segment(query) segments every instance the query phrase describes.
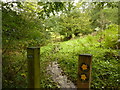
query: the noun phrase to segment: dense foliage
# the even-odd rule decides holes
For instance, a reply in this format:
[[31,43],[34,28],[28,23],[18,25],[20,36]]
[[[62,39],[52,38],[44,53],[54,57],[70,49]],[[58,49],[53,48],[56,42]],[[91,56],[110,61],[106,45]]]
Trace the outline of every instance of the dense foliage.
[[90,25],[90,18],[88,14],[89,13],[80,13],[83,11],[79,10],[75,10],[75,9],[70,12],[67,12],[67,14],[61,14],[60,16],[54,17],[49,18],[46,22],[47,27],[50,29],[51,29],[51,31],[58,33],[59,33],[59,34],[64,36],[64,40],[69,40],[74,36],[72,35],[76,36],[79,36],[80,33],[84,35],[85,34],[87,34],[93,31],[91,30]]
[[[58,61],[66,74],[70,77],[71,80],[76,83],[77,77],[77,71],[78,55],[83,54],[87,54],[85,53],[91,54],[93,55],[92,66],[92,83],[91,87],[94,88],[113,88],[111,87],[118,88],[119,86],[119,74],[117,70],[118,70],[118,65],[119,61],[118,54],[118,50],[115,50],[117,39],[117,27],[113,25],[114,26],[110,26],[109,29],[104,30],[106,31],[101,32],[97,33],[97,37],[95,34],[95,36],[89,35],[83,38],[74,40],[73,41],[63,42],[65,43],[60,43],[60,48],[61,48],[59,52],[54,56],[58,56],[55,58],[58,58]],[[105,36],[102,40],[101,38],[101,33],[104,37],[103,33],[105,33]],[[108,42],[105,40],[109,38],[111,40],[110,43],[108,39]],[[100,41],[101,39],[101,42],[98,41]],[[114,29],[114,33],[113,31]],[[115,39],[116,37],[116,41]]]
[[93,55],[92,64],[92,81],[91,88],[100,88],[98,89],[105,88],[118,88],[120,83],[119,78],[118,68],[119,64],[119,57],[118,51],[120,44],[118,38],[118,4],[109,2],[90,3],[78,2],[80,3],[66,2],[40,2],[36,3],[30,2],[7,2],[2,4],[2,58],[3,84],[3,88],[27,88],[27,56],[26,58],[27,53],[26,51],[27,47],[40,47],[40,69],[41,79],[40,84],[41,88],[58,88],[56,83],[52,81],[51,76],[47,74],[46,68],[51,62],[56,60],[60,65],[60,67],[64,70],[64,74],[66,74],[70,80],[76,84],[77,76],[77,67],[78,55],[88,53]]

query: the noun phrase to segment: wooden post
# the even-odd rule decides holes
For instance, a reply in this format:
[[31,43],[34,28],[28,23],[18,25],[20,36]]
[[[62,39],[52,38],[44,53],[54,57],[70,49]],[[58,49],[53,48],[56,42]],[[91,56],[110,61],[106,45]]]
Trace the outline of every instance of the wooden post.
[[79,89],[84,89],[85,88],[90,89],[91,77],[91,67],[92,59],[92,55],[90,54],[81,54],[80,56],[79,54],[78,67],[78,74],[77,87]]
[[27,48],[27,52],[28,64],[28,88],[40,88],[40,48],[34,47],[29,47],[31,48]]

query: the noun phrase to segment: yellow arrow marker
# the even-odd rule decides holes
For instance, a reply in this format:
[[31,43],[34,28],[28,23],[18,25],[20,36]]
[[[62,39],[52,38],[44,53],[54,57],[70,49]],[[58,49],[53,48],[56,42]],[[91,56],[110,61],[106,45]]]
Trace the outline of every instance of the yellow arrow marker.
[[86,70],[87,69],[87,65],[84,64],[81,66],[83,70]]
[[81,74],[81,79],[84,80],[87,78],[85,74],[83,74],[82,76]]

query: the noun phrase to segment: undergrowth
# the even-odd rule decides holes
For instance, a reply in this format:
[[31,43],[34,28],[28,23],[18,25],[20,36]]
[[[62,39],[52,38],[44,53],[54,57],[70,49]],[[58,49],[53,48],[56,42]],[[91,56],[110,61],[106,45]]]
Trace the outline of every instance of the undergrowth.
[[[99,88],[97,89],[106,88],[114,88],[114,89],[119,87],[120,81],[118,69],[120,61],[119,60],[119,56],[118,51],[119,51],[118,47],[119,43],[117,41],[117,32],[118,34],[117,28],[119,28],[115,25],[110,25],[106,30],[97,32],[97,34],[93,36],[94,35],[88,35],[82,38],[80,38],[63,42],[58,42],[53,44],[49,44],[40,48],[40,75],[41,79],[40,84],[41,88],[57,88],[57,84],[54,82],[52,80],[50,75],[48,75],[46,69],[50,62],[57,60],[64,72],[64,74],[66,74],[70,80],[74,82],[75,86],[76,85],[77,77],[78,57],[78,55],[83,54],[92,54],[92,79],[91,88]],[[25,49],[23,53],[19,52],[13,52],[6,54],[8,55],[3,55],[3,88],[27,88],[27,68],[26,55],[26,51]],[[9,58],[9,62],[7,61]]]

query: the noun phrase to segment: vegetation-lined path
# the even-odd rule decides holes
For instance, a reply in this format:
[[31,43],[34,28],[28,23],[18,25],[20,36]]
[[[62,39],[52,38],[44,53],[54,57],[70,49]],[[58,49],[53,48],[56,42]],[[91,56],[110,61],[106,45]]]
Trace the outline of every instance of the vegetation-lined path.
[[58,87],[63,88],[76,88],[76,87],[71,81],[67,79],[67,76],[62,74],[63,71],[62,70],[59,66],[59,65],[55,60],[54,62],[50,62],[52,63],[47,67],[48,74],[50,74],[51,75],[54,82],[58,83]]
[[[92,63],[92,71],[91,78],[92,76],[91,85],[91,89],[98,89],[100,90],[109,88],[117,90],[120,88],[120,84],[118,68],[120,62],[119,58],[120,54],[118,54],[120,48],[120,44],[118,41],[118,37],[120,36],[118,32],[119,22],[118,24],[119,18],[118,11],[120,2],[101,2],[104,0],[100,0],[100,2],[84,2],[84,0],[80,0],[83,2],[25,2],[21,1],[17,2],[13,2],[10,0],[2,0],[1,5],[1,10],[2,16],[0,16],[2,23],[1,30],[2,38],[2,51],[0,51],[2,54],[2,61],[0,61],[0,65],[2,73],[2,88],[28,88],[28,83],[30,82],[27,78],[29,77],[28,72],[28,66],[31,71],[36,70],[35,74],[31,73],[36,79],[38,73],[38,77],[40,76],[40,80],[37,79],[33,81],[37,82],[37,84],[31,84],[36,86],[40,84],[40,88],[49,88],[47,89],[54,88],[67,88],[71,87],[74,88],[78,79],[78,65],[80,65],[78,62],[78,56],[81,54],[93,54]],[[34,67],[39,63],[34,62],[34,65],[28,65],[28,58],[27,48],[31,47],[40,47],[40,60],[36,61],[40,61],[40,68],[35,69]],[[36,58],[30,55],[31,60]],[[40,75],[37,71],[40,69]],[[65,72],[62,75],[62,69]],[[60,86],[57,87],[56,83]],[[52,64],[49,66],[50,62]],[[40,81],[38,83],[36,80]],[[67,76],[69,79],[68,81]]]

